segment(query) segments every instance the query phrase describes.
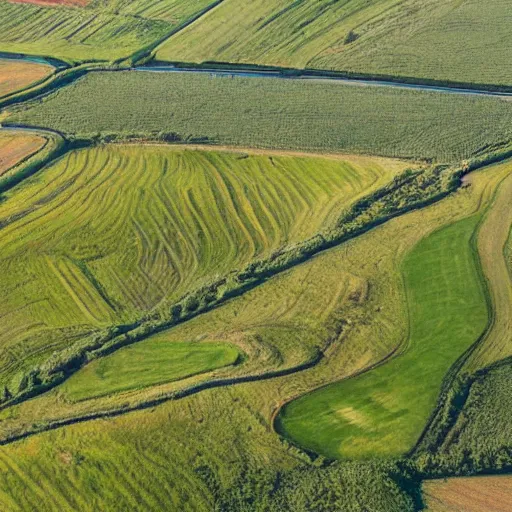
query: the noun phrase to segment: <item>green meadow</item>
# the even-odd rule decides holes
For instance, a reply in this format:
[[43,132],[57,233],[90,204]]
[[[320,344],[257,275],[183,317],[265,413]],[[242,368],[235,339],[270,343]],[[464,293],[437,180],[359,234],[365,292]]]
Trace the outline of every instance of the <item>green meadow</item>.
[[111,355],[92,362],[82,371],[71,377],[60,389],[67,399],[75,401],[141,388],[182,379],[233,364],[239,359],[240,353],[235,347],[217,343],[171,343],[166,340],[165,336],[157,335],[140,344],[124,348]]
[[12,390],[24,384],[21,372],[81,339],[109,326],[133,322],[155,308],[180,299],[187,291],[204,285],[232,270],[242,268],[256,258],[263,258],[279,248],[308,238],[324,227],[329,227],[356,198],[381,186],[406,167],[403,162],[359,157],[331,158],[187,150],[178,147],[130,145],[109,145],[69,152],[50,166],[8,193],[0,205],[0,279],[3,296],[0,306],[0,379]]
[[473,240],[481,215],[476,215],[450,225],[434,233],[420,242],[404,260],[403,269],[409,316],[409,333],[400,354],[389,362],[361,376],[331,385],[297,399],[286,406],[278,420],[278,428],[283,434],[301,445],[330,457],[352,459],[401,456],[411,449],[419,437],[436,402],[444,377],[454,363],[482,334],[488,321],[488,311]]
[[[435,205],[403,216],[288,271],[216,309],[173,328],[164,334],[170,344],[186,341],[219,340],[242,348],[248,357],[244,364],[215,370],[226,375],[244,375],[263,369],[296,364],[315,346],[325,348],[342,319],[343,332],[325,351],[325,359],[314,368],[282,377],[210,389],[145,410],[59,428],[0,448],[0,502],[7,511],[36,506],[43,511],[58,507],[67,510],[160,510],[169,504],[179,509],[209,511],[217,505],[229,511],[330,510],[359,502],[369,510],[415,511],[414,501],[390,475],[401,472],[393,463],[366,461],[323,464],[322,458],[309,457],[300,449],[280,439],[272,428],[273,416],[281,404],[327,383],[346,378],[375,364],[400,345],[406,328],[408,304],[402,273],[411,268],[411,281],[424,291],[423,273],[416,267],[425,260],[436,268],[437,242],[443,242],[443,252],[453,245],[463,272],[476,270],[474,255],[467,248],[477,222],[476,214],[489,205],[503,178],[510,173],[510,164],[484,169],[471,177],[471,185]],[[170,383],[69,404],[59,389],[2,411],[1,436],[57,418],[103,410],[112,405],[125,406],[132,399],[155,398],[174,384]],[[134,347],[144,350],[145,340]],[[430,349],[427,354],[429,363],[434,358]],[[481,292],[479,280],[473,284]]]
[[[0,88],[6,95],[0,106],[0,508],[1,512],[421,512],[427,499],[442,501],[425,480],[511,471],[512,465],[512,308],[512,100],[504,91],[512,86],[510,0],[0,0]],[[260,65],[276,72],[264,77]]]
[[145,0],[137,0],[130,2],[115,0],[100,0],[94,1],[83,7],[76,7],[21,4],[2,0],[0,4],[0,17],[3,21],[0,36],[0,51],[55,57],[73,63],[98,60],[111,61],[128,57],[137,51],[169,35],[172,31],[208,6],[208,0],[188,0],[179,2],[175,0],[160,0],[156,2]]

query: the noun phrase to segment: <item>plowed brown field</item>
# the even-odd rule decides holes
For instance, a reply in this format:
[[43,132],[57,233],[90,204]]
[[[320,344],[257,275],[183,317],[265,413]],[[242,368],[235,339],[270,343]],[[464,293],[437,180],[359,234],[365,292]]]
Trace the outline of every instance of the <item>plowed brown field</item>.
[[43,78],[51,74],[53,68],[48,65],[25,61],[5,60],[0,59],[0,97],[11,93]]
[[0,176],[1,176],[20,161],[36,152],[46,143],[46,139],[37,135],[31,134],[19,134],[5,133],[0,135]]
[[428,511],[435,512],[510,512],[512,502],[512,476],[491,476],[489,477],[453,478],[445,480],[433,480],[425,482],[423,489]]

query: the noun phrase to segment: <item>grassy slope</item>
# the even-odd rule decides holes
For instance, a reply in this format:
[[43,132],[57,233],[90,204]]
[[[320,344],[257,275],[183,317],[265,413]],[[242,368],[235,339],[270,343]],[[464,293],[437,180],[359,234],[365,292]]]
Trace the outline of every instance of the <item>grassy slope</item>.
[[332,158],[251,155],[229,152],[183,151],[176,147],[107,146],[72,152],[10,193],[0,206],[1,284],[3,298],[0,309],[3,320],[0,335],[0,361],[3,380],[8,380],[24,365],[30,365],[94,329],[115,323],[132,321],[164,300],[177,299],[186,291],[247,263],[253,258],[266,255],[284,244],[304,239],[336,219],[341,211],[361,194],[380,186],[404,167],[403,163],[358,157]]
[[175,24],[186,20],[212,3],[211,0],[110,0],[91,0],[88,4],[88,8],[102,10],[109,13],[119,13],[125,15],[149,19],[163,20]]
[[470,241],[478,223],[479,216],[473,216],[448,226],[421,241],[406,258],[403,269],[408,299],[410,320],[409,338],[403,354],[381,367],[357,378],[341,383],[337,383],[294,401],[285,407],[279,419],[279,428],[297,443],[331,457],[362,458],[399,455],[409,450],[419,436],[435,404],[443,377],[454,362],[478,337],[486,327],[487,311],[483,292]]
[[35,153],[44,146],[47,140],[40,136],[34,134],[30,134],[7,132],[0,132],[0,176],[1,176],[21,161]]
[[[375,481],[368,466],[337,465],[314,469],[296,449],[280,441],[271,428],[272,414],[280,403],[328,381],[338,379],[380,359],[400,342],[406,321],[400,266],[403,256],[433,229],[474,213],[481,203],[487,205],[498,181],[509,171],[506,165],[475,173],[472,185],[437,204],[397,219],[289,271],[224,306],[168,331],[170,340],[178,341],[208,338],[228,341],[249,348],[265,353],[273,345],[287,362],[293,359],[299,338],[301,347],[321,343],[329,332],[321,311],[329,310],[332,318],[347,319],[343,334],[316,368],[287,377],[211,390],[146,411],[113,419],[89,422],[33,437],[0,449],[0,457],[4,478],[0,479],[0,499],[6,510],[37,505],[41,511],[58,507],[85,510],[161,510],[163,506],[176,506],[183,510],[213,510],[214,504],[227,510],[331,511],[335,505],[340,509],[402,511],[411,510],[413,505],[394,491],[393,482]],[[56,391],[2,412],[2,433],[11,425],[48,419],[53,410],[70,415],[79,404],[67,410]],[[363,292],[355,293],[341,283],[352,282]],[[289,337],[272,335],[271,325],[278,334],[289,328]],[[95,407],[105,407],[112,399],[104,397]],[[153,396],[166,388],[154,387]]]
[[466,366],[469,371],[481,368],[512,355],[512,262],[507,260],[507,242],[511,243],[510,235],[512,227],[512,173],[502,186],[491,211],[487,215],[478,238],[478,244],[484,272],[489,283],[494,312],[492,328],[479,348],[473,355]]
[[512,138],[509,120],[512,112],[512,103],[499,99],[383,88],[353,86],[336,83],[247,78],[212,77],[205,75],[140,72],[119,72],[115,73],[93,73],[34,104],[27,110],[13,115],[8,121],[53,128],[67,133],[89,136],[110,132],[147,134],[162,132],[175,132],[182,138],[205,138],[214,143],[261,147],[318,150],[334,152],[353,151],[397,157],[433,158],[443,161],[465,159],[478,150]]
[[[418,245],[405,262],[405,282],[411,284],[413,293],[409,293],[411,321],[410,344],[405,354],[375,371],[348,382],[335,385],[302,398],[291,404],[285,411],[282,427],[287,430],[287,420],[291,426],[288,431],[293,438],[332,456],[337,455],[356,457],[361,455],[360,441],[366,445],[362,456],[368,453],[393,454],[407,451],[417,438],[433,405],[440,381],[452,361],[477,337],[485,321],[477,276],[471,266],[471,254],[468,242],[476,216],[443,229],[430,237],[435,261],[425,260],[422,247],[429,244],[429,238]],[[510,303],[507,299],[509,274],[501,256],[509,231],[509,209],[512,180],[509,163],[491,168],[501,172],[502,180],[495,196],[487,199],[493,205],[487,211],[475,240],[493,301],[494,312],[490,330],[470,359],[467,368],[475,369],[507,356],[510,352],[508,329]],[[319,434],[323,427],[318,425],[319,410],[327,404],[327,410],[324,414],[324,429],[329,427],[329,436],[323,440]],[[427,273],[435,276],[436,272],[445,279],[425,278]],[[466,266],[461,265],[460,259],[465,249]],[[414,386],[401,382],[402,378],[415,382]],[[331,437],[333,428],[338,430],[337,437]],[[311,417],[315,417],[315,427],[311,423]],[[472,308],[473,312],[466,315],[466,310]],[[454,300],[439,300],[451,296]],[[465,271],[466,277],[457,274]],[[461,228],[466,224],[466,234]],[[421,357],[427,351],[428,358]]]
[[450,512],[461,509],[465,512],[479,512],[483,510],[491,512],[508,512],[512,499],[512,477],[507,476],[489,477],[457,478],[442,481],[438,480],[427,481],[423,485],[423,490],[426,497],[427,510],[433,512]]
[[23,88],[48,76],[52,73],[53,69],[51,66],[32,62],[26,62],[0,59],[0,97],[4,96],[17,90]]
[[194,344],[190,343],[170,343],[164,335],[153,337],[142,345],[138,345],[127,347],[114,354],[92,362],[81,372],[73,376],[60,388],[67,398],[74,401],[87,399],[110,394],[157,385],[166,382],[180,380],[198,374],[208,372],[214,369],[234,364],[241,354],[235,347],[219,343]]
[[0,449],[0,502],[4,511],[37,510],[43,512],[52,512],[56,510],[90,512],[99,510],[143,512],[169,510],[189,512],[209,512],[213,510],[259,512],[308,511],[329,512],[352,503],[354,511],[379,512],[384,505],[389,512],[408,512],[414,510],[410,499],[399,492],[395,482],[369,467],[316,468],[293,453],[287,453],[254,414],[250,401],[224,392],[214,394],[209,393],[184,402],[178,406],[164,407],[111,421],[102,421],[79,425],[43,435],[23,443]]
[[72,61],[111,60],[127,57],[134,52],[164,36],[208,5],[208,0],[188,0],[180,3],[173,0],[154,2],[147,0],[138,0],[134,2],[98,2],[86,8],[52,7],[12,3],[1,0],[0,5],[0,16],[4,21],[0,37],[0,51],[50,56]]
[[[204,343],[219,340],[238,346],[247,356],[243,365],[216,372],[206,378],[217,377],[255,375],[265,371],[289,368],[311,359],[319,348],[325,350],[329,365],[324,364],[310,376],[314,386],[328,378],[334,378],[341,373],[347,374],[384,357],[393,347],[400,335],[391,319],[399,316],[398,306],[400,291],[393,288],[394,272],[386,267],[386,272],[380,277],[378,268],[370,266],[360,276],[355,261],[345,256],[343,250],[339,249],[324,254],[305,264],[292,269],[235,299],[220,308],[199,316],[166,332],[165,339],[171,343],[189,342]],[[141,402],[203,380],[199,377],[183,381],[75,404],[68,404],[65,400],[66,385],[17,408],[13,425],[8,421],[1,424],[4,436],[11,428],[17,428],[25,422],[31,423],[35,417],[46,420],[79,415],[87,412]],[[384,295],[394,307],[373,321],[372,337],[368,337],[367,319]],[[312,385],[309,379],[304,381],[291,378],[287,382],[288,393],[300,392]],[[358,340],[345,343],[346,351],[340,350],[339,338],[344,339],[350,331],[350,325],[358,325]],[[367,277],[379,275],[380,290],[369,296]],[[110,356],[113,365],[122,366],[123,357],[121,351]],[[85,381],[90,368],[86,367],[75,375],[77,380]],[[144,351],[145,344],[152,342],[150,338],[135,345]]]
[[[166,42],[158,51],[157,58],[161,60],[202,62],[211,61],[262,64],[289,67],[328,69],[491,84],[512,84],[512,70],[509,63],[510,55],[512,19],[506,14],[509,7],[507,0],[489,0],[483,10],[478,0],[459,1],[455,0],[408,0],[401,2],[394,0],[335,2],[260,0],[225,0],[222,4],[196,23]],[[352,29],[359,37],[355,42],[346,45],[345,38]]]

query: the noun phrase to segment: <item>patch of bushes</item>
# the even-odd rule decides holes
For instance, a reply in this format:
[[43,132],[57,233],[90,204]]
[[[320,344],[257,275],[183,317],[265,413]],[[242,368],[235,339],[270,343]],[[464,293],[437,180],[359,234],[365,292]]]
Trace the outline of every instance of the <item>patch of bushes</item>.
[[347,45],[351,44],[352,43],[357,40],[360,36],[352,30],[350,30],[347,34],[344,39],[344,44]]
[[448,392],[446,398],[433,423],[413,455],[419,472],[430,477],[471,475],[481,473],[493,473],[510,472],[512,468],[512,419],[510,412],[512,405],[512,397],[510,390],[512,383],[512,357],[469,375],[463,375],[456,380]]

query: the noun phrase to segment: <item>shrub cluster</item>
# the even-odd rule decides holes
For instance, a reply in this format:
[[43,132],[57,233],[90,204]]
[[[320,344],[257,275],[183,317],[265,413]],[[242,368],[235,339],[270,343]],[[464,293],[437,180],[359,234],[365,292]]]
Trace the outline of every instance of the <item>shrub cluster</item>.
[[428,430],[417,450],[414,457],[418,470],[424,475],[431,477],[462,475],[472,475],[484,472],[509,472],[512,468],[512,418],[509,411],[512,406],[512,397],[509,391],[512,378],[512,357],[469,375],[460,375],[449,389],[434,422]]

